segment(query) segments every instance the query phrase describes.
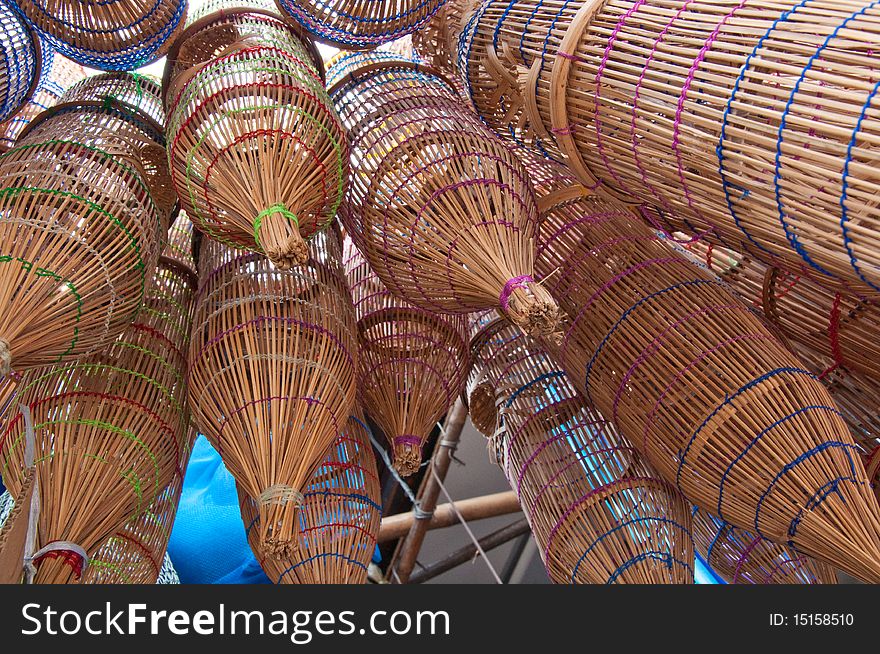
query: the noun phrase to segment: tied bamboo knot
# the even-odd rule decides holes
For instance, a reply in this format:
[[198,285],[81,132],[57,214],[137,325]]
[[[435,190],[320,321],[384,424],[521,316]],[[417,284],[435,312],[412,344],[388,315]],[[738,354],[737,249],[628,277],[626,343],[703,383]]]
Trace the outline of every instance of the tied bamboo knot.
[[[287,270],[297,265],[303,265],[308,261],[309,255],[307,247],[299,231],[299,218],[282,203],[276,203],[258,213],[253,222],[255,244],[261,248],[273,264],[281,270]],[[281,216],[282,221],[270,220],[271,216]]]
[[282,505],[292,504],[296,507],[302,506],[304,502],[304,497],[302,493],[293,487],[282,484],[274,484],[266,489],[259,495],[258,500],[261,505]]
[[419,468],[421,464],[421,439],[414,435],[410,434],[398,435],[393,440],[393,449],[392,454],[394,467],[402,477],[407,477],[415,473]]
[[506,282],[499,296],[499,303],[506,316],[530,337],[547,338],[556,343],[562,339],[559,330],[561,316],[559,307],[550,293],[529,275],[521,275],[510,279]]

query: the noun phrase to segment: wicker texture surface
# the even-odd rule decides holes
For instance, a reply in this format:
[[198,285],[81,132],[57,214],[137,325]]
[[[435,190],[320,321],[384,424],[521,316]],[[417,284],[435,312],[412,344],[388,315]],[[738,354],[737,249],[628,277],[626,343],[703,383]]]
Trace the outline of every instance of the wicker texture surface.
[[212,14],[190,26],[166,63],[166,100],[168,111],[169,162],[175,188],[190,219],[205,234],[228,245],[264,252],[274,264],[284,269],[304,262],[309,256],[304,242],[332,222],[348,181],[349,158],[345,132],[329,100],[311,50],[293,28],[279,17],[255,10]]
[[408,61],[374,63],[367,54],[360,69],[356,57],[348,56],[331,69],[327,78],[339,80],[330,92],[351,139],[354,168],[350,189],[339,215],[347,231],[390,292],[424,310],[457,313],[500,307],[512,321],[531,334],[553,334],[559,315],[555,301],[532,276],[538,213],[525,170],[511,152],[464,105],[452,88],[436,75]]
[[287,557],[279,557],[266,552],[257,537],[260,519],[257,503],[238,487],[242,517],[250,545],[262,567],[273,583],[306,584],[362,584],[367,582],[367,568],[375,550],[381,517],[381,490],[368,432],[359,418],[351,417],[340,435],[331,445],[304,491],[304,501],[299,516],[298,545]]
[[394,466],[405,477],[419,470],[422,460],[422,449],[433,428],[464,389],[469,363],[467,316],[460,314],[441,314],[417,308],[393,296],[370,268],[365,258],[347,240],[344,254],[345,268],[357,319],[359,355],[358,388],[361,406],[369,407],[370,416],[391,444]]
[[330,444],[336,439],[354,404],[356,395],[357,341],[354,313],[341,265],[341,239],[335,227],[310,240],[310,263],[290,271],[277,270],[263,255],[239,252],[207,239],[202,243],[200,258],[200,286],[190,354],[190,405],[195,425],[209,439],[244,492],[258,501],[260,508],[259,540],[267,552],[283,557],[296,548],[298,511],[302,505],[304,490]]
[[7,120],[22,108],[30,99],[37,87],[41,73],[42,61],[41,44],[38,38],[29,29],[24,21],[11,5],[5,0],[0,3],[0,48],[4,54],[0,66],[0,122]]
[[[162,258],[151,282],[141,310],[129,328],[104,351],[68,365],[33,369],[22,375],[14,402],[29,406],[33,424],[40,502],[38,549],[59,540],[79,546],[90,559],[110,538],[143,513],[181,471],[180,465],[187,448],[188,420],[186,410],[186,342],[189,336],[195,280],[175,263]],[[23,480],[27,422],[21,411],[10,417],[0,438],[0,475],[14,493]],[[37,558],[36,583],[65,583],[80,579],[86,567],[82,554],[67,546]]]
[[784,545],[778,544],[756,536],[744,530],[736,528],[701,510],[693,509],[693,534],[695,549],[711,568],[729,584],[837,584],[837,577],[831,566],[801,554]]
[[443,5],[444,0],[396,0],[391,2],[368,0],[276,0],[280,9],[293,18],[320,41],[347,50],[367,50],[402,37],[419,28]]
[[149,64],[164,56],[170,43],[183,28],[187,7],[187,0],[132,0],[95,3],[87,0],[13,0],[30,24],[52,48],[69,58],[88,67],[104,70],[133,70]]
[[864,580],[880,580],[880,515],[856,447],[842,418],[816,375],[805,368],[722,282],[670,248],[625,207],[594,197],[543,203],[542,237],[537,269],[543,276],[558,271],[550,288],[570,317],[558,354],[578,389],[641,450],[664,477],[678,487],[688,499],[726,521],[774,541],[793,544],[799,551],[816,556]]
[[599,413],[589,407],[546,351],[508,322],[500,318],[485,326],[472,341],[476,365],[482,367],[485,383],[492,387],[499,410],[499,428],[493,437],[499,463],[521,503],[537,541],[550,579],[557,583],[693,583],[693,548],[690,531],[690,509],[685,499],[645,463],[643,459]]

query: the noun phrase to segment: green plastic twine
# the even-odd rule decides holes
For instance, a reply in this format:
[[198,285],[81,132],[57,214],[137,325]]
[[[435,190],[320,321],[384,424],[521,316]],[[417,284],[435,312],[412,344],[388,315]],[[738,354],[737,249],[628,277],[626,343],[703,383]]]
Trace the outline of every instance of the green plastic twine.
[[292,212],[287,209],[283,203],[277,203],[260,212],[253,221],[254,235],[255,242],[258,247],[262,247],[260,243],[259,232],[263,219],[267,216],[273,214],[279,214],[291,221],[299,228],[299,224],[297,216]]

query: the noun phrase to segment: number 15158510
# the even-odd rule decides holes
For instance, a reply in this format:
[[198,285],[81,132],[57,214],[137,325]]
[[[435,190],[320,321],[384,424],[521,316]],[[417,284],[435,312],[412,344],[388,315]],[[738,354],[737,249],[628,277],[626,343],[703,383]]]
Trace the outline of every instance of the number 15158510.
[[799,613],[788,615],[773,612],[770,616],[770,626],[795,626],[799,627],[810,626],[852,626],[854,623],[854,615],[849,613]]

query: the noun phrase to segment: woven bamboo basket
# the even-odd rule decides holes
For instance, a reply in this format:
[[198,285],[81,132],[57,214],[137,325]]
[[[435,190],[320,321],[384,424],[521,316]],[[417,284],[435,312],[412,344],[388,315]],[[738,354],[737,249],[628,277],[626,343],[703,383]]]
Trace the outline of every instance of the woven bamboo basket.
[[368,432],[362,420],[352,415],[338,437],[331,445],[304,491],[304,500],[299,519],[299,545],[289,556],[279,557],[267,552],[256,536],[259,530],[260,516],[257,503],[238,487],[242,517],[251,547],[264,570],[274,583],[310,584],[362,584],[367,582],[367,569],[375,550],[381,517],[381,489]]
[[5,121],[23,108],[35,92],[40,80],[42,64],[41,44],[39,39],[28,27],[12,6],[3,1],[0,5],[0,45],[4,54],[2,65],[0,65],[0,121]]
[[[505,14],[506,2],[494,1],[472,21],[471,30],[530,73],[522,94],[531,99],[531,128],[550,133],[584,184],[598,183],[682,217],[699,230],[714,230],[723,243],[791,271],[812,276],[828,287],[876,296],[880,291],[880,249],[874,239],[876,181],[873,175],[877,63],[874,56],[880,9],[866,0],[817,0],[810,3],[718,0],[696,5],[684,0],[614,0],[583,2],[521,2]],[[469,51],[474,69],[493,59],[476,48]],[[474,98],[481,112],[497,109]]]
[[261,251],[281,269],[304,263],[309,255],[304,241],[326,227],[333,219],[347,183],[349,154],[344,130],[329,101],[317,65],[295,29],[278,17],[252,10],[232,14],[213,14],[189,27],[168,67],[180,67],[189,39],[200,43],[199,53],[222,51],[206,61],[183,66],[178,74],[169,73],[168,106],[169,161],[175,186],[183,207],[197,227],[211,237],[226,244]]
[[662,480],[602,416],[588,406],[545,350],[501,318],[484,327],[472,341],[475,358],[485,367],[485,379],[492,385],[500,413],[499,428],[493,437],[502,469],[519,498],[539,546],[549,576],[555,583],[693,583],[693,548],[690,530],[690,507],[684,498],[668,483]]
[[420,58],[438,70],[446,74],[461,96],[468,97],[464,84],[458,73],[457,58],[459,37],[471,12],[479,3],[475,0],[446,0],[436,13],[419,29],[411,34],[411,38],[414,51]]
[[0,240],[3,244],[0,297],[7,310],[0,324],[4,352],[0,359],[0,372],[71,360],[99,350],[122,332],[135,315],[158,254],[160,212],[151,197],[141,152],[151,147],[145,134],[110,111],[83,111],[57,106],[30,124],[15,148],[0,158]]
[[[186,371],[185,344],[189,333],[194,285],[193,276],[173,261],[162,258],[136,320],[115,342],[99,353],[69,365],[32,369],[23,375],[14,401],[28,407],[32,420],[40,505],[35,579],[37,583],[63,583],[81,579],[89,561],[109,539],[143,514],[176,476],[181,476],[181,459],[187,450]],[[11,491],[16,493],[24,478],[28,423],[24,409],[10,418],[0,437],[0,474]]]
[[70,59],[89,67],[104,70],[133,70],[146,65],[164,56],[170,43],[182,30],[187,9],[187,0],[128,0],[124,2],[98,3],[80,0],[51,3],[40,0],[12,0],[30,24],[51,47]]
[[642,451],[659,472],[694,503],[730,523],[823,560],[867,581],[880,580],[880,514],[856,447],[836,407],[815,374],[807,370],[721,281],[675,252],[624,207],[596,197],[564,200],[551,196],[542,202],[542,237],[537,269],[544,276],[556,271],[551,290],[571,318],[557,353],[578,389]]
[[341,265],[341,239],[335,227],[310,240],[310,262],[291,271],[279,271],[263,255],[239,253],[213,240],[204,240],[200,257],[201,282],[190,354],[190,404],[195,425],[207,436],[244,492],[260,503],[259,539],[266,551],[277,556],[289,556],[297,547],[296,526],[305,488],[326,451],[347,419],[356,400],[357,340],[353,308]]
[[350,134],[355,168],[349,193],[339,213],[349,235],[390,292],[421,309],[458,314],[497,307],[529,334],[552,334],[556,328],[559,314],[554,299],[532,276],[538,214],[526,172],[511,152],[467,109],[449,84],[437,75],[410,61],[372,62],[367,55],[364,67],[358,67],[357,57],[349,56],[328,73],[328,78],[340,80],[329,91]]
[[68,88],[60,98],[58,103],[95,101],[100,102],[112,102],[146,115],[160,125],[164,125],[166,118],[163,103],[161,82],[153,77],[133,72],[107,72],[86,78]]
[[39,82],[33,94],[20,110],[0,125],[0,153],[11,148],[21,132],[33,118],[56,103],[66,89],[85,77],[85,68],[53,51],[50,47],[43,46],[41,72]]
[[369,407],[370,417],[392,445],[394,467],[405,477],[419,470],[422,459],[422,449],[433,428],[464,390],[469,364],[467,316],[460,314],[440,314],[417,308],[391,295],[369,266],[365,259],[348,240],[344,252],[345,268],[357,319],[359,357],[358,388],[361,406]]
[[194,228],[186,213],[181,211],[169,230],[168,237],[164,253],[168,257],[176,261],[190,270],[196,275],[198,268],[193,253]]
[[837,584],[837,577],[831,566],[801,554],[786,546],[772,542],[732,526],[701,510],[693,509],[693,537],[696,550],[712,569],[727,582],[731,584]]
[[293,18],[319,41],[347,50],[370,50],[382,44],[395,40],[420,28],[443,5],[444,0],[400,0],[396,2],[375,2],[359,0],[276,0],[280,9]]

